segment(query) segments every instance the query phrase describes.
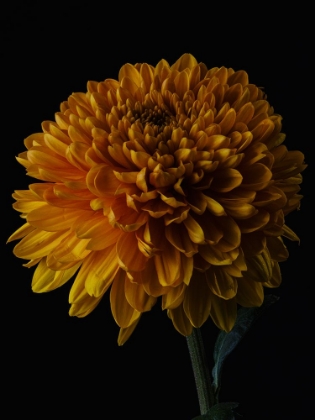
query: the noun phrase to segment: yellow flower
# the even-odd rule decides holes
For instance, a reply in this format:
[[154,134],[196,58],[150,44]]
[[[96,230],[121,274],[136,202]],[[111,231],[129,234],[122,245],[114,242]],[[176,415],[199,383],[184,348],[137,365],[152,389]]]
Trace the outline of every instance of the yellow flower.
[[36,266],[31,287],[36,292],[45,292],[57,288],[75,276],[69,299],[71,304],[70,315],[84,317],[94,309],[109,288],[112,314],[120,329],[118,344],[123,344],[133,331],[143,312],[149,311],[159,298],[177,330],[184,335],[189,335],[193,327],[199,327],[210,317],[221,330],[230,331],[235,321],[237,304],[248,307],[261,305],[264,295],[263,287],[277,287],[281,280],[279,265],[289,255],[281,237],[298,240],[297,236],[285,225],[284,217],[299,206],[300,172],[305,168],[303,153],[289,150],[282,144],[286,136],[281,131],[281,116],[274,113],[262,90],[249,82],[247,73],[223,67],[209,69],[189,54],[184,54],[171,66],[163,59],[154,67],[148,64],[124,65],[120,70],[118,80],[107,79],[103,82],[88,82],[88,93],[73,93],[55,115],[55,122],[45,121],[42,125],[43,132],[30,135],[25,141],[26,151],[17,158],[30,176],[45,182],[31,184],[28,190],[16,191],[14,207],[27,222],[11,236],[9,240],[21,239],[14,249],[16,257],[30,260],[26,267]]

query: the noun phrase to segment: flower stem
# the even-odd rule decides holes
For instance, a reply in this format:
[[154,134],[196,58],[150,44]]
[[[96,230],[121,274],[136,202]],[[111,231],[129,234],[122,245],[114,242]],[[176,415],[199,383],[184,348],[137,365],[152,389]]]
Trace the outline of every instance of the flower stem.
[[195,379],[201,415],[206,414],[209,410],[214,404],[214,396],[212,392],[210,375],[203,342],[200,330],[197,328],[193,328],[192,334],[186,337]]

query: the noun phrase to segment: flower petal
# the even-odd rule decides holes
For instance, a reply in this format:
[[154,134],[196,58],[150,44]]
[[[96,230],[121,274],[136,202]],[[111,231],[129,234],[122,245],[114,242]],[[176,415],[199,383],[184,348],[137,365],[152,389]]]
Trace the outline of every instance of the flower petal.
[[128,302],[125,295],[125,279],[126,275],[123,270],[119,270],[119,271],[112,285],[110,293],[110,301],[112,313],[115,320],[118,325],[122,328],[128,328],[140,317],[141,313],[133,308]]
[[225,300],[215,295],[212,295],[211,300],[211,306],[210,315],[213,321],[219,329],[223,330],[227,332],[230,332],[234,325],[236,320],[237,312],[237,304],[235,298],[233,299]]
[[189,319],[186,315],[183,309],[182,305],[181,305],[176,308],[167,310],[167,314],[172,321],[175,328],[179,333],[185,336],[189,336],[192,332],[193,327]]
[[183,304],[183,308],[187,317],[195,328],[200,328],[207,319],[209,317],[211,305],[211,294],[207,285],[206,277],[206,273],[202,273],[195,271],[192,277],[189,285],[186,290]]

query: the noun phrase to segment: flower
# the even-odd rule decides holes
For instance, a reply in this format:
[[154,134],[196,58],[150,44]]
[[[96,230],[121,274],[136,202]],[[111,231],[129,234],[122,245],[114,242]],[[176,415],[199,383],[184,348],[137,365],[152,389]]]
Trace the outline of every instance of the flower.
[[28,175],[44,182],[31,184],[28,190],[14,191],[15,208],[27,222],[8,239],[21,241],[13,249],[17,257],[30,260],[25,266],[36,266],[31,286],[35,292],[45,292],[57,288],[75,276],[70,293],[70,315],[84,317],[94,309],[109,288],[112,314],[120,329],[118,341],[122,345],[134,330],[142,313],[150,310],[159,298],[177,330],[184,335],[190,335],[193,327],[199,327],[210,317],[221,330],[229,331],[235,323],[237,305],[249,307],[262,305],[265,287],[278,287],[281,281],[279,263],[289,256],[282,239],[298,240],[297,236],[285,223],[285,216],[299,207],[301,172],[305,167],[303,153],[289,150],[282,144],[286,137],[281,131],[281,116],[274,113],[261,88],[249,83],[247,73],[223,67],[209,69],[189,54],[184,54],[171,66],[163,59],[155,67],[147,64],[125,64],[120,70],[118,80],[107,79],[103,82],[88,82],[87,93],[73,93],[55,115],[55,122],[45,121],[42,125],[43,132],[30,135],[25,141],[26,150],[16,158],[27,170]]

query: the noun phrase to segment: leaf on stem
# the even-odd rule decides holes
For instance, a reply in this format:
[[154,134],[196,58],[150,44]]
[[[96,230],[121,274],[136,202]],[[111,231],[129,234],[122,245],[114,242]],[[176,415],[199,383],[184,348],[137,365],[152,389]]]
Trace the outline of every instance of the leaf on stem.
[[228,333],[222,331],[220,332],[216,341],[213,355],[215,364],[212,371],[213,381],[213,391],[217,397],[220,387],[221,377],[223,364],[226,358],[233,350],[259,317],[265,312],[265,310],[279,299],[276,295],[266,295],[263,303],[260,307],[248,308],[242,308],[238,310],[237,318],[233,329]]

